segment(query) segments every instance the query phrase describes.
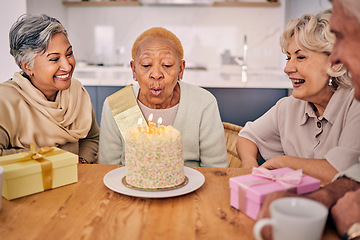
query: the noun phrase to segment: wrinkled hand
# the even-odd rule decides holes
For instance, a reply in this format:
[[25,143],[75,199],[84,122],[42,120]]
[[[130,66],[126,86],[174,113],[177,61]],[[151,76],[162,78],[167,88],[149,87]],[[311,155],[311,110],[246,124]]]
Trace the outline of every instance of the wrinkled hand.
[[286,156],[282,155],[278,155],[280,156],[276,156],[265,161],[261,166],[262,167],[269,169],[269,170],[276,169],[283,167],[281,163],[282,163]]
[[[258,216],[258,220],[264,218],[270,218],[270,205],[274,200],[285,197],[290,197],[299,196],[293,193],[285,192],[278,191],[280,192],[275,192],[267,195],[263,204],[260,212]],[[272,230],[270,226],[265,226],[262,230],[262,235],[264,239],[272,239]]]
[[342,236],[346,233],[351,226],[351,225],[357,222],[360,222],[360,189],[359,189],[355,191],[348,192],[341,198],[336,203],[331,210],[331,213],[339,234]]

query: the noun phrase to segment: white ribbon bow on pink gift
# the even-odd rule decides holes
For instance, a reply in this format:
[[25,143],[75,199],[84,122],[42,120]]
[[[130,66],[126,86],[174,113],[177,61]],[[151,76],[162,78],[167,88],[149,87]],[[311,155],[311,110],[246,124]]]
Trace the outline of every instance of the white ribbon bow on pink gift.
[[300,184],[301,183],[303,172],[302,174],[302,169],[295,170],[284,174],[282,175],[277,175],[275,174],[271,171],[263,167],[259,167],[255,168],[255,166],[252,170],[252,174],[258,176],[266,178],[276,182],[284,186],[284,187],[288,187]]

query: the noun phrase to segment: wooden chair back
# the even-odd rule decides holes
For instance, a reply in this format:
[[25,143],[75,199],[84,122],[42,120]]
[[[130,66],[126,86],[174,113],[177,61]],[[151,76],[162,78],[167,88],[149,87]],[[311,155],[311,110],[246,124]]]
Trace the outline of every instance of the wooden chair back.
[[223,122],[223,125],[225,133],[226,144],[228,161],[229,163],[229,167],[233,168],[237,168],[241,167],[241,160],[238,156],[236,148],[237,138],[238,140],[238,134],[242,127],[235,124],[230,123],[226,122]]

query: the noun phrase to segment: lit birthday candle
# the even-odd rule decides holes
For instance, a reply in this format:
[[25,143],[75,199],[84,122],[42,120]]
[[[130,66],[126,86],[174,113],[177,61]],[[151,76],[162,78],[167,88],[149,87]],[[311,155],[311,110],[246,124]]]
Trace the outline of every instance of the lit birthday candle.
[[153,113],[151,113],[148,118],[148,120],[150,123],[153,119]]
[[142,118],[139,118],[138,121],[138,129],[139,133],[143,131],[143,129],[142,125],[143,121]]
[[148,126],[149,126],[148,130],[148,134],[152,134],[156,132],[156,125],[153,121],[152,123],[153,116],[152,112],[149,116],[148,121]]
[[157,124],[158,123],[157,129],[158,127],[158,134],[160,134],[164,132],[165,130],[165,129],[164,125],[161,125],[162,121],[162,117],[159,117],[158,120]]

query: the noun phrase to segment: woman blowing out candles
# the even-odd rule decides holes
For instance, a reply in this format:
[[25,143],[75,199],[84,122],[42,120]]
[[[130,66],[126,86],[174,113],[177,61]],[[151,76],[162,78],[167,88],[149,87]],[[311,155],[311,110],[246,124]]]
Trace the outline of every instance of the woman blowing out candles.
[[99,163],[110,164],[125,164],[124,157],[125,142],[123,136],[131,129],[137,127],[139,117],[148,120],[150,113],[154,114],[154,121],[162,116],[162,125],[171,125],[180,131],[183,143],[183,153],[186,166],[223,167],[228,166],[224,132],[216,100],[214,96],[204,89],[182,82],[185,65],[183,58],[183,49],[180,41],[173,33],[163,28],[151,28],[140,35],[136,40],[132,49],[132,59],[130,63],[134,79],[139,85],[129,86],[124,88],[107,98],[104,103],[102,115],[99,148]]
[[10,31],[10,52],[22,71],[14,74],[13,78],[0,85],[0,107],[1,111],[0,118],[0,156],[30,150],[30,144],[34,143],[36,147],[55,146],[79,155],[82,162],[94,162],[98,147],[99,131],[95,118],[89,95],[79,81],[72,78],[75,65],[75,60],[71,44],[69,42],[66,31],[59,21],[45,15],[24,15],[15,22]]
[[323,183],[329,183],[338,172],[345,170],[354,164],[360,154],[360,104],[353,99],[354,91],[349,85],[348,73],[341,64],[332,64],[329,57],[335,42],[335,35],[331,33],[329,22],[332,11],[326,11],[315,15],[307,14],[298,19],[292,20],[287,26],[281,38],[281,46],[287,57],[287,62],[284,71],[289,77],[293,84],[293,91],[292,96],[281,99],[266,113],[256,121],[247,123],[244,128],[240,131],[237,146],[238,153],[243,163],[243,167],[249,167],[258,166],[256,159],[258,149],[266,161],[262,166],[271,169],[286,167],[301,169],[307,174],[322,180]]

